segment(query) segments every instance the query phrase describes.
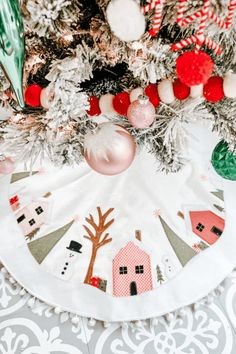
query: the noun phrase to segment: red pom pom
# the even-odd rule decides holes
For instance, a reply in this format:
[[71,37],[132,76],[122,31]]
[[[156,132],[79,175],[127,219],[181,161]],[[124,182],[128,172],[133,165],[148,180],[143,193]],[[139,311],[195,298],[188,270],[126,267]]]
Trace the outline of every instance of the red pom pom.
[[200,51],[198,53],[192,52],[186,52],[179,57],[176,61],[176,68],[177,74],[180,80],[188,86],[192,86],[201,84],[205,84],[211,75],[213,70],[214,64],[210,56],[204,52]]
[[127,111],[129,106],[131,102],[130,101],[130,97],[128,92],[120,92],[122,93],[118,93],[113,99],[113,106],[114,108],[117,113],[123,116],[125,116],[127,115]]
[[157,89],[157,85],[155,84],[149,84],[145,89],[145,93],[149,98],[150,102],[155,106],[153,107],[157,107],[159,105],[160,101],[160,100]]
[[215,76],[213,78],[212,76],[204,86],[204,90],[203,94],[207,101],[213,102],[217,102],[221,100],[225,97],[223,87],[223,78]]
[[33,84],[29,86],[28,86],[25,91],[25,101],[27,104],[28,105],[32,107],[40,107],[41,105],[40,101],[40,97],[42,89],[39,85]]
[[177,99],[182,100],[186,99],[190,94],[190,87],[189,87],[183,83],[178,79],[176,79],[173,83],[173,88],[174,94]]
[[101,111],[99,105],[99,98],[95,96],[91,96],[90,98],[89,96],[89,101],[90,107],[88,111],[87,109],[87,114],[91,116],[97,116],[101,114]]

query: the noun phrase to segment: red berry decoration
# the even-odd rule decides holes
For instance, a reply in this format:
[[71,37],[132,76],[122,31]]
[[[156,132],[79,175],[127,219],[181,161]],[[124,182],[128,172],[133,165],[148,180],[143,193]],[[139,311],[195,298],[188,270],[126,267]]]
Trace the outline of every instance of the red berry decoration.
[[113,100],[113,106],[116,112],[121,115],[126,117],[128,109],[131,102],[130,101],[130,97],[128,92],[121,92],[116,95]]
[[198,53],[192,52],[186,52],[181,55],[176,61],[176,68],[177,74],[179,78],[182,82],[188,86],[192,86],[201,84],[205,84],[211,75],[214,67],[214,64],[210,56],[204,52],[200,51]]
[[190,94],[190,87],[185,84],[178,79],[176,79],[173,83],[173,88],[174,94],[177,99],[182,100],[186,99]]
[[24,97],[26,104],[32,107],[40,107],[41,105],[40,101],[40,97],[42,89],[43,88],[36,84],[31,84],[33,85],[28,86],[25,91],[25,97]]
[[207,101],[212,102],[217,102],[221,100],[225,97],[223,87],[223,78],[216,76],[213,77],[212,76],[204,86],[204,89],[203,94]]
[[99,105],[99,98],[95,96],[91,96],[90,98],[89,96],[89,101],[90,107],[88,111],[87,109],[87,114],[91,116],[97,116],[101,114],[101,111]]
[[100,278],[92,277],[90,281],[90,285],[95,286],[93,287],[99,288],[99,286],[101,279]]
[[159,106],[160,100],[157,89],[157,85],[155,84],[149,84],[145,89],[145,93],[148,97],[150,101],[154,106],[155,107]]

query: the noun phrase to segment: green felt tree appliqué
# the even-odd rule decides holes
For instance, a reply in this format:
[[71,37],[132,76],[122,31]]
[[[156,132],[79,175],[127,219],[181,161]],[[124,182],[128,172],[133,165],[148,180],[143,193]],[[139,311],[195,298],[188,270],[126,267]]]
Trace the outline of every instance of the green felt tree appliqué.
[[19,5],[18,0],[1,0],[0,3],[0,62],[3,69],[11,84],[16,96],[17,100],[19,104],[22,108],[24,107],[23,88],[23,77],[24,55],[24,31],[22,18]]

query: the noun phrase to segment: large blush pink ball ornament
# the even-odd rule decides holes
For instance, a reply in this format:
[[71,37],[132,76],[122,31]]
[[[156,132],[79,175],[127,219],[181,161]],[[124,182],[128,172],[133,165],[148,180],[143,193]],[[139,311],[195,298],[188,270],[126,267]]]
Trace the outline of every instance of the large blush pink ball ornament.
[[90,167],[97,172],[101,174],[110,176],[119,174],[124,171],[130,166],[134,159],[136,151],[136,145],[134,140],[130,133],[126,129],[121,126],[111,123],[103,123],[98,126],[97,130],[93,133],[87,133],[85,137],[84,144],[85,159]]
[[131,103],[128,109],[127,116],[128,119],[132,126],[136,128],[148,128],[154,122],[155,116],[155,108],[147,96],[143,95],[144,96],[139,96],[138,100],[135,101]]
[[101,112],[101,113],[105,114],[109,114],[116,113],[114,109],[113,104],[114,95],[107,93],[109,94],[102,95],[99,100],[99,105]]
[[1,157],[0,160],[0,174],[1,174],[5,175],[10,174],[14,171],[15,167],[15,164],[13,160],[9,157]]

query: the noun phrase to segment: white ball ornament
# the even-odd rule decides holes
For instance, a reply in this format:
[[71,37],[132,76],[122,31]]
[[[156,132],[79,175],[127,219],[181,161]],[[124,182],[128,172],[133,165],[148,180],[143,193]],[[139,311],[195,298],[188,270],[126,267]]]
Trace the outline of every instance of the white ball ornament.
[[40,102],[42,107],[46,109],[49,109],[51,107],[52,101],[52,93],[48,91],[50,90],[47,88],[43,88],[40,95]]
[[99,101],[99,105],[101,112],[101,113],[106,114],[111,114],[116,113],[114,109],[113,104],[114,95],[108,93],[100,97]]
[[193,98],[198,98],[203,96],[203,84],[198,84],[200,85],[194,85],[190,87],[190,97]]
[[173,84],[171,80],[167,79],[166,80],[162,80],[158,85],[158,92],[160,99],[163,103],[170,104],[175,101],[175,97],[173,89]]
[[224,78],[223,84],[223,88],[225,96],[229,98],[236,98],[236,73],[228,72]]
[[116,36],[121,40],[126,42],[138,40],[141,38],[145,31],[146,25],[145,18],[141,11],[140,7],[135,0],[111,0],[108,6],[106,11],[107,19],[111,29]]
[[138,87],[134,89],[130,92],[130,101],[131,103],[135,101],[140,97],[138,96],[142,96],[143,94],[143,89],[140,87]]

